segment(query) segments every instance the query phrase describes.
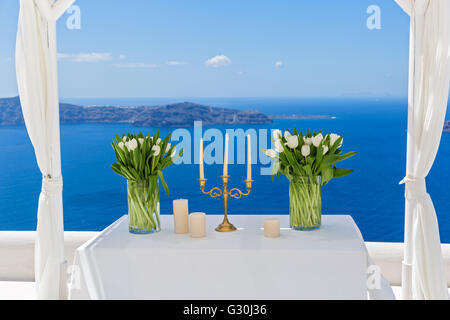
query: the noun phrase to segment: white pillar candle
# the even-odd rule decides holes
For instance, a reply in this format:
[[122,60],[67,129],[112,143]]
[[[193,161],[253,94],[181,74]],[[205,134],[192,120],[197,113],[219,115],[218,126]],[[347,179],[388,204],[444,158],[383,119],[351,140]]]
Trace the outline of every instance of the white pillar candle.
[[251,140],[250,135],[247,135],[247,180],[250,181],[252,177],[252,172],[251,165],[252,167],[251,150]]
[[188,216],[189,212],[188,207],[188,200],[184,199],[179,199],[177,200],[173,200],[173,204],[174,226],[174,232],[177,234],[184,234],[188,233],[189,229],[188,220]]
[[271,238],[275,238],[280,236],[280,220],[277,218],[268,218],[264,220],[264,236],[267,237]]
[[229,135],[227,134],[225,135],[224,158],[224,163],[223,172],[223,176],[227,176],[228,174],[228,149]]
[[199,162],[200,168],[199,166],[200,172],[200,178],[201,180],[204,179],[204,166],[203,161],[204,163],[203,156],[203,139],[200,139],[200,149]]
[[189,217],[189,224],[190,236],[194,238],[201,238],[206,236],[206,217],[205,213],[199,212],[194,212],[196,213],[191,213]]

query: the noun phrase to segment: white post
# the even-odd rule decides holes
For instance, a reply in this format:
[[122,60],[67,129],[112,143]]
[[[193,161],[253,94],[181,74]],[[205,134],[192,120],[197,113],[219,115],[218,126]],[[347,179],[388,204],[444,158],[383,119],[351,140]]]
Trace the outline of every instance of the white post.
[[[408,97],[408,123],[407,146],[407,175],[410,174],[414,160],[415,153],[414,146],[415,145],[413,132],[414,120],[414,104],[415,98],[414,93],[415,81],[415,21],[414,6],[410,13],[410,40],[409,63],[409,74]],[[404,255],[402,265],[402,299],[407,300],[412,300],[412,256],[413,252],[412,241],[412,221],[413,219],[411,210],[409,210],[408,201],[409,200],[405,199],[405,215],[404,238]]]

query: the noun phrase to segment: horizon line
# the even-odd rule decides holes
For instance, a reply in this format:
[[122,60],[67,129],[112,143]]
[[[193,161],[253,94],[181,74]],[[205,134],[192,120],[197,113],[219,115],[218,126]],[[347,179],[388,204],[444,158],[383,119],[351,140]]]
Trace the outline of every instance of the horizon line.
[[142,96],[137,96],[129,97],[123,96],[125,97],[61,97],[58,99],[65,99],[63,100],[72,99],[177,99],[181,100],[186,99],[407,99],[407,96],[172,96],[153,96],[155,97],[149,96],[148,97]]
[[[187,99],[407,99],[407,96],[363,96],[342,95],[338,96],[146,96],[137,96],[107,97],[91,97],[87,96],[83,97],[59,97],[59,100],[80,99],[176,99],[180,100]],[[19,96],[18,94],[14,95],[9,95],[0,97],[0,99],[15,98]]]

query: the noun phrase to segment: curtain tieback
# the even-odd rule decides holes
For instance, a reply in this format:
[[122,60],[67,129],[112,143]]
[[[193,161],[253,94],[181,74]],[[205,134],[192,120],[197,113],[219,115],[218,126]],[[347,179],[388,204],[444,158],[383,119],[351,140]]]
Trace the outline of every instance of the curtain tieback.
[[48,176],[44,176],[42,182],[42,192],[46,194],[54,194],[62,192],[63,183],[62,176],[53,178]]
[[427,196],[427,192],[425,178],[418,178],[408,175],[398,184],[405,184],[405,197],[410,200],[415,200]]

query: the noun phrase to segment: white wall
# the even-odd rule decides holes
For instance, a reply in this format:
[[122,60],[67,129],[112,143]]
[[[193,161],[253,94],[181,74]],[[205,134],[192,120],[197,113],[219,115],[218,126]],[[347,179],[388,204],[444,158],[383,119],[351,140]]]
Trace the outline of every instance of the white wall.
[[[34,247],[35,231],[0,231],[0,281],[34,281]],[[97,234],[97,232],[65,232],[65,255],[69,266],[73,264],[74,253],[77,248]]]
[[[389,281],[392,286],[401,286],[401,274],[403,254],[403,243],[389,243],[369,242],[365,243],[370,255],[374,261],[380,268],[383,274]],[[450,244],[441,244],[447,277],[447,284],[450,288]]]
[[[34,281],[34,242],[35,232],[7,231],[0,231],[0,281]],[[403,243],[385,243],[365,242],[370,255],[374,261],[380,268],[383,274],[389,281],[393,285],[397,286],[401,285],[401,265],[403,254]],[[68,266],[72,265],[75,251],[81,245],[99,233],[95,232],[65,232],[65,252]],[[450,244],[442,244],[442,248],[446,267],[448,283],[450,287]]]

